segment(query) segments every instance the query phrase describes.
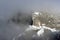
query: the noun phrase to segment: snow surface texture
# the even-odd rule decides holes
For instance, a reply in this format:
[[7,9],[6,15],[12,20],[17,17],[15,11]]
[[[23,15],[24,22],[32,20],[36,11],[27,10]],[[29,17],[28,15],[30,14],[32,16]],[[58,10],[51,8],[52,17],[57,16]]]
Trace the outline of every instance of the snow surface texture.
[[[46,27],[46,26],[41,27],[41,26],[39,28],[38,27],[36,28],[36,26],[33,25],[31,26],[30,24],[28,29],[28,28],[25,30],[26,31],[14,37],[13,40],[59,40],[60,37],[60,34],[58,30],[56,30],[55,28],[52,29],[52,28]],[[48,29],[48,31],[44,32],[45,29]],[[36,31],[36,30],[38,30]],[[34,32],[35,31],[35,32]],[[59,36],[58,35],[59,35]],[[58,38],[57,37],[58,37]],[[55,39],[56,38],[56,39]]]
[[34,31],[38,30],[37,33],[38,36],[42,35],[44,33],[44,29],[47,29],[51,31],[52,32],[57,32],[59,31],[54,28],[53,29],[49,27],[43,26],[35,27],[37,26],[31,25],[33,26],[29,26],[29,29],[28,27],[26,31],[32,30],[36,30]]

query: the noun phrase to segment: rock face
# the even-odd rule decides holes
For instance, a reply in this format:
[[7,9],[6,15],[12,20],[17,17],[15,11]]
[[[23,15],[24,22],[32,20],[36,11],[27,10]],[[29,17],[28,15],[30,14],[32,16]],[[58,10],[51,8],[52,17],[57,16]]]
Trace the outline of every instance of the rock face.
[[39,12],[36,12],[32,14],[33,25],[38,26],[36,27],[41,26],[41,22],[39,17],[40,17],[39,13],[40,14]]
[[33,25],[38,26],[42,26],[42,24],[44,24],[48,27],[55,28],[53,27],[57,27],[56,20],[55,18],[50,15],[51,14],[46,13],[34,12],[32,15]]

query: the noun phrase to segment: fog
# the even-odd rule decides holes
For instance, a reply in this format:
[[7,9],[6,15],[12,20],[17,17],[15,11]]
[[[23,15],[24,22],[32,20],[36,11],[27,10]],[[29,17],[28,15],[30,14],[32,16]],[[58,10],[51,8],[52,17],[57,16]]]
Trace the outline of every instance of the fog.
[[60,3],[59,1],[50,1],[38,0],[0,0],[0,14],[1,18],[3,15],[4,17],[2,18],[7,17],[10,15],[10,16],[14,13],[18,11],[25,12],[26,13],[30,13],[32,11],[37,11],[44,10],[48,10],[50,12],[54,12],[54,14],[59,14],[60,12],[60,8],[58,7],[60,7],[59,3]]
[[[41,0],[0,0],[0,40],[13,40],[14,37],[24,32],[25,30],[29,25],[29,24],[31,21],[30,20],[32,19],[30,18],[26,18],[30,21],[26,22],[21,20],[24,19],[25,16],[28,16],[26,17],[30,16],[31,17],[32,10],[33,11],[43,11],[41,10],[46,11],[47,11],[52,13],[56,15],[56,16],[60,16],[60,4],[59,6],[60,2],[60,1],[53,1],[47,0],[49,1]],[[11,18],[16,15],[17,15],[18,12],[20,12],[21,16],[20,15],[21,21],[21,23],[17,23],[12,21]],[[47,37],[51,35],[51,34],[47,36]],[[40,38],[36,38],[36,40],[38,39]],[[46,40],[44,38],[41,39]],[[25,39],[21,39],[19,40],[23,40]],[[31,36],[29,34],[27,35]],[[54,39],[53,36],[52,39]],[[29,39],[32,40],[34,39]],[[34,34],[33,32],[32,34]],[[26,35],[25,37],[27,37]],[[48,34],[49,34],[49,33],[48,32]],[[52,34],[52,35],[53,35],[54,34]],[[31,38],[32,37],[30,37],[30,38]],[[51,38],[51,37],[50,36],[50,38]],[[50,39],[49,38],[49,40],[50,40]]]

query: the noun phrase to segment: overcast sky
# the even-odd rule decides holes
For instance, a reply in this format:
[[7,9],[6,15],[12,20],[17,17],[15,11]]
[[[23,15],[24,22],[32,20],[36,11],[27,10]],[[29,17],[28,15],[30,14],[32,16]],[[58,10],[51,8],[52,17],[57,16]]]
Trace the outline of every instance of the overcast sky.
[[47,9],[51,10],[56,13],[57,11],[59,14],[60,10],[60,0],[47,0],[49,1],[45,0],[0,0],[0,18],[4,16],[5,17],[9,16],[10,15],[14,12],[19,10],[25,12],[29,12],[33,10],[36,11],[43,9]]

